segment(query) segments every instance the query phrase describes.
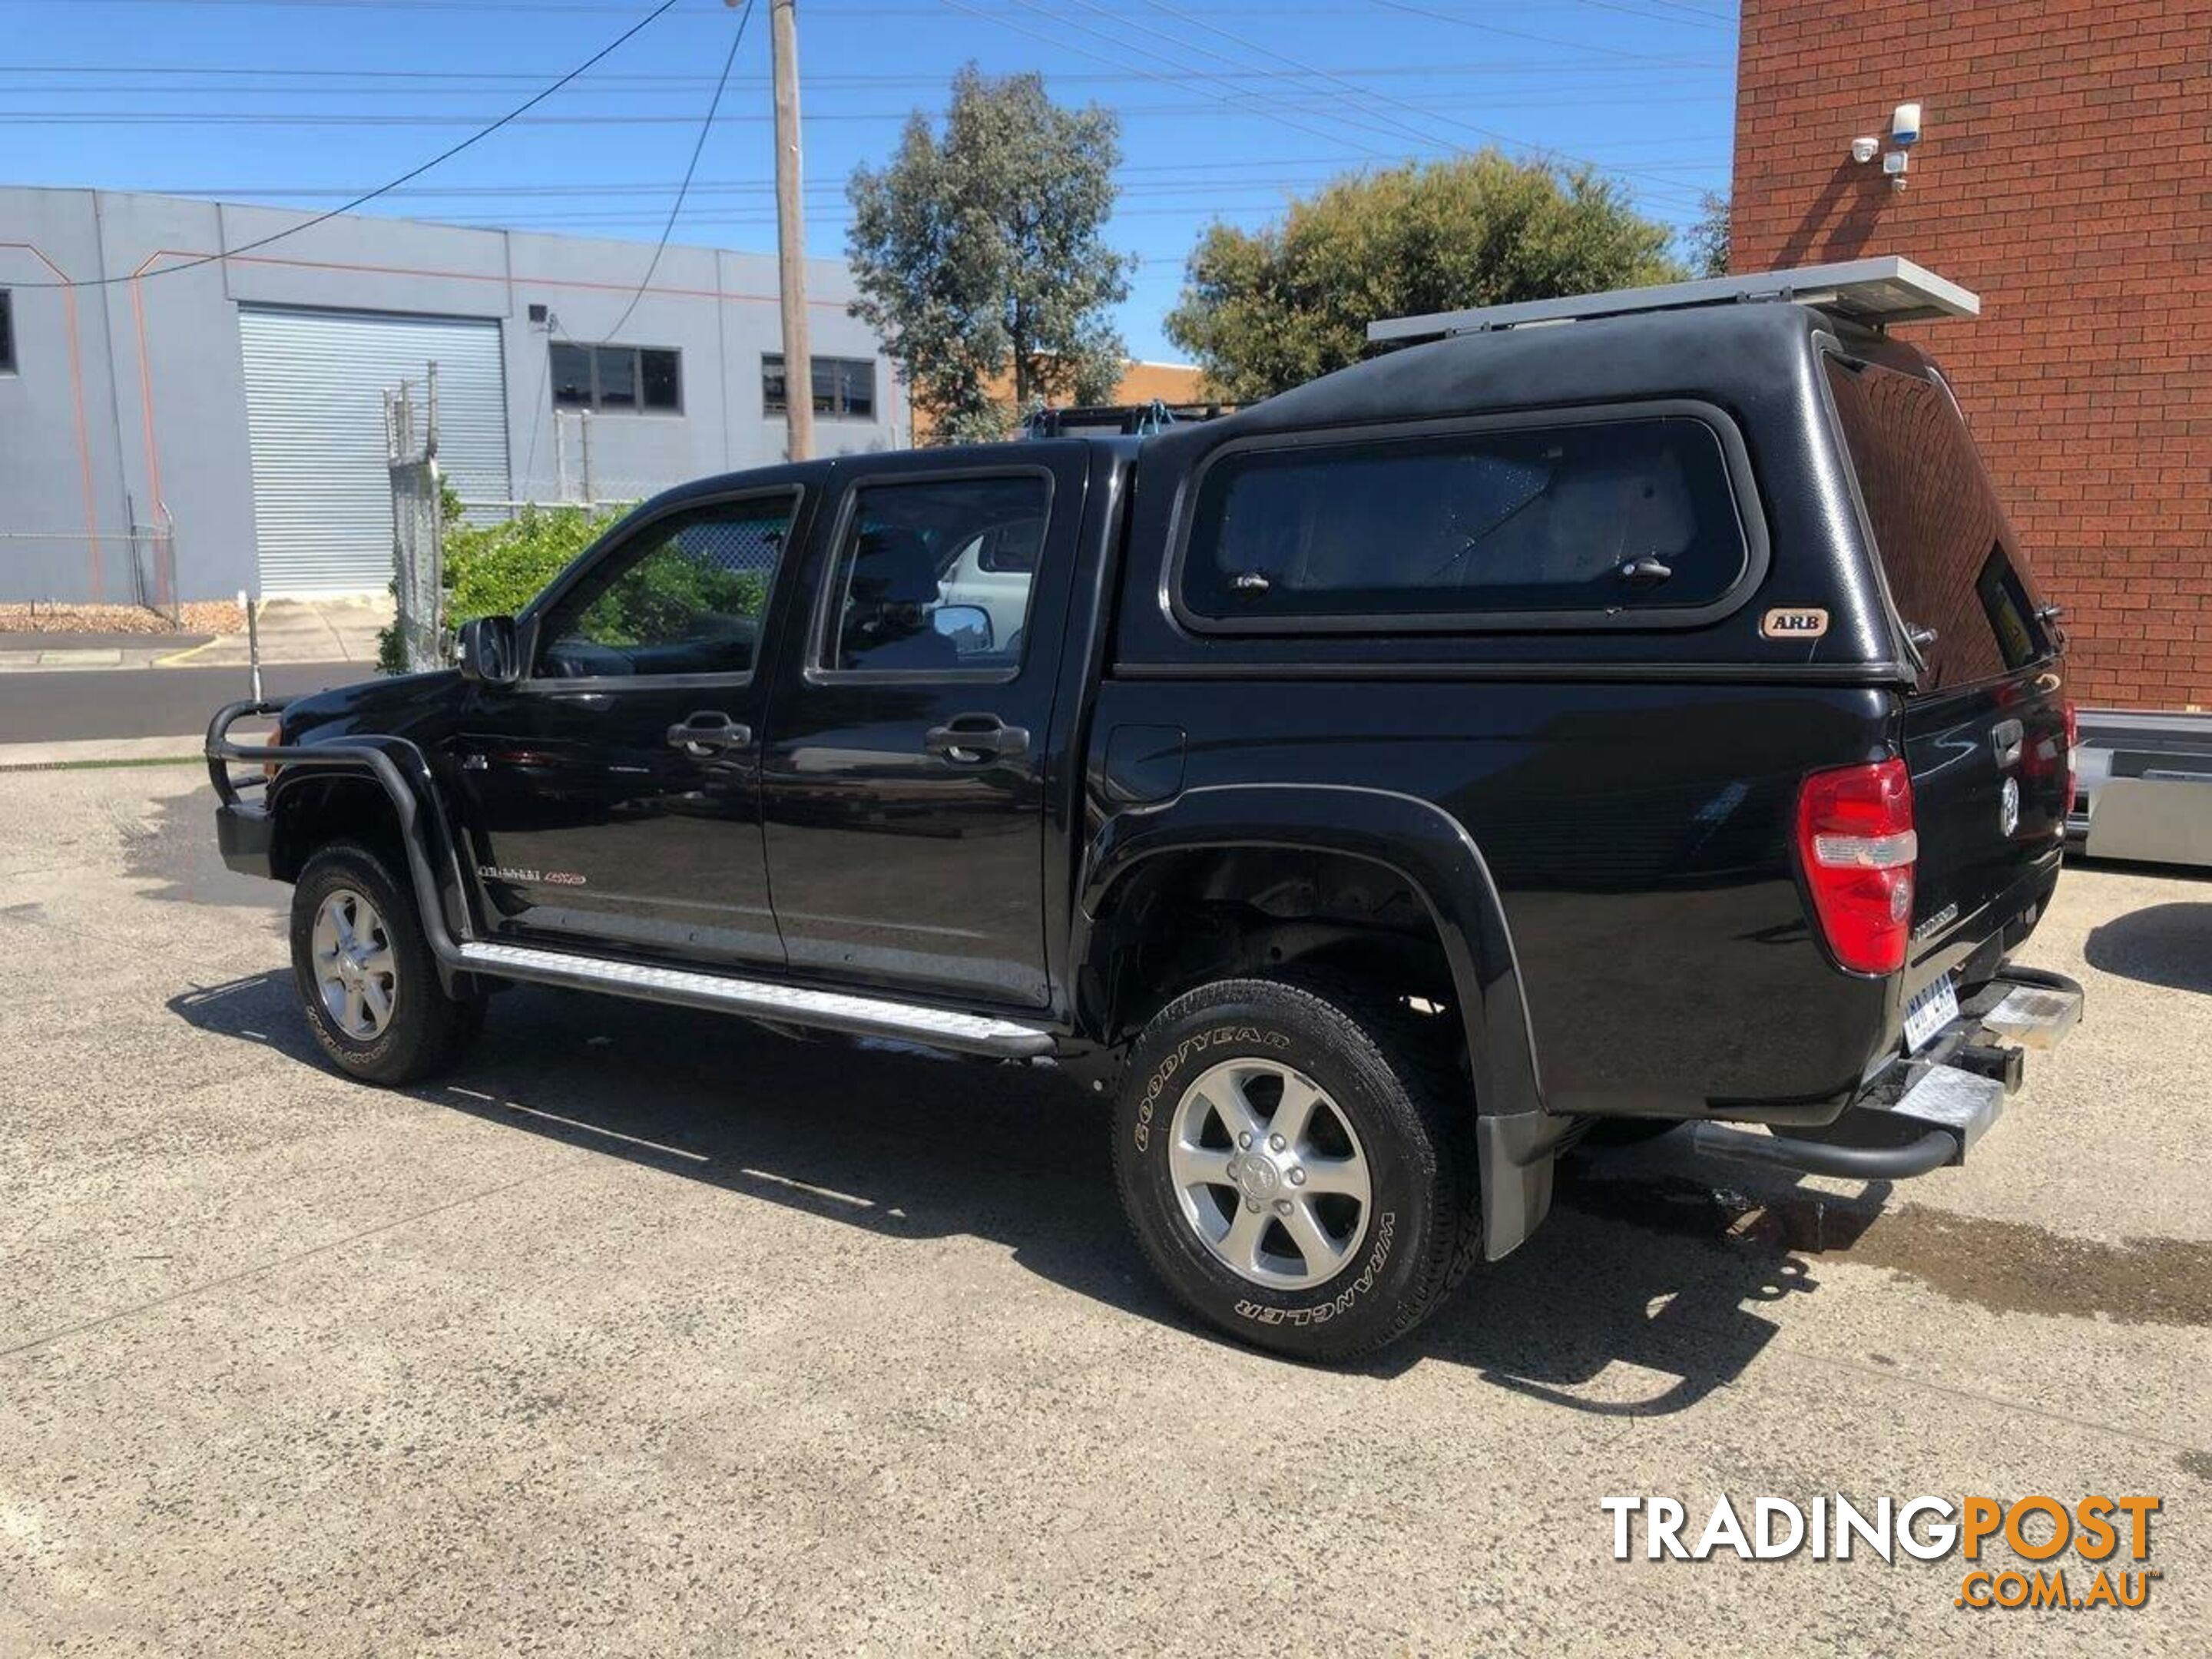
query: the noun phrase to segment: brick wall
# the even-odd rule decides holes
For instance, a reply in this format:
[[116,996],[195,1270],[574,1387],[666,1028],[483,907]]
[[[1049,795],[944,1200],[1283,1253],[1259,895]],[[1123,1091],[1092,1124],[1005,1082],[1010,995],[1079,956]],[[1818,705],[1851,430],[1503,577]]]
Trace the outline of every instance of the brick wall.
[[[2067,608],[2075,695],[2084,702],[2212,707],[2212,0],[1743,0],[1734,194],[1734,269],[1747,271],[1879,253],[1900,253],[1980,293],[1982,317],[1906,331],[1936,354],[1950,375],[2044,589]],[[1847,154],[1854,136],[1887,137],[1890,111],[1908,100],[1923,104],[1923,132],[1903,193]]]

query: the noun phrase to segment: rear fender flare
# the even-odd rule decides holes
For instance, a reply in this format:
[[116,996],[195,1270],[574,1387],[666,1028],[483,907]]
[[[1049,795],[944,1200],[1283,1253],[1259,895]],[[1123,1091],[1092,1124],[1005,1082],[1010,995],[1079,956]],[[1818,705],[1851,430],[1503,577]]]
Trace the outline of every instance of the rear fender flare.
[[1231,784],[1192,787],[1160,807],[1129,809],[1108,820],[1085,851],[1070,959],[1079,969],[1089,962],[1092,927],[1117,884],[1145,860],[1166,853],[1244,847],[1340,853],[1382,866],[1405,879],[1426,905],[1443,946],[1462,1018],[1479,1115],[1517,1115],[1541,1111],[1541,1092],[1526,1001],[1502,902],[1486,864],[1464,825],[1434,803],[1400,793],[1342,784]]

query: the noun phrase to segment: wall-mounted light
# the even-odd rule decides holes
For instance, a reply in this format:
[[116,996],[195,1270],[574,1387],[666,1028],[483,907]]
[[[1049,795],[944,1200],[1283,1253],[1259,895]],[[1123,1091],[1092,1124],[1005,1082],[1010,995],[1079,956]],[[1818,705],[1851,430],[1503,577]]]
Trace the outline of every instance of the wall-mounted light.
[[1882,158],[1882,171],[1887,178],[1893,191],[1902,191],[1906,188],[1909,158],[1908,153],[1899,149],[1885,153]]

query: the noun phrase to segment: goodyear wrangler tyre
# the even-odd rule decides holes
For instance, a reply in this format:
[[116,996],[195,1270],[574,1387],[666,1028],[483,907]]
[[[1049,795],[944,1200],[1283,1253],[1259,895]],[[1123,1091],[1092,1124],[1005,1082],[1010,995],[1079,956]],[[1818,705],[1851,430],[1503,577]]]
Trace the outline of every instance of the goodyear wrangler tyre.
[[1247,978],[1216,981],[1189,992],[1161,1010],[1139,1038],[1116,1108],[1115,1164],[1121,1199],[1143,1253],[1170,1289],[1191,1311],[1241,1340],[1297,1358],[1340,1358],[1372,1350],[1409,1331],[1440,1303],[1472,1262],[1478,1238],[1467,1086],[1431,1023],[1348,981]]
[[318,850],[305,864],[294,889],[289,934],[295,977],[307,1024],[319,1046],[337,1066],[352,1077],[388,1086],[413,1083],[435,1073],[456,1060],[483,1028],[484,1007],[481,995],[458,1000],[445,994],[410,890],[395,877],[378,853],[360,843],[337,841]]

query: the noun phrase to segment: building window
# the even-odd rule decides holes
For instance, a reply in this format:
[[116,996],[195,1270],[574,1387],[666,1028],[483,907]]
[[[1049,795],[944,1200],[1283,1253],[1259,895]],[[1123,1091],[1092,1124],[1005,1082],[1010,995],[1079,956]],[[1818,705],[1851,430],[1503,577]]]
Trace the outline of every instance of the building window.
[[12,327],[12,297],[9,290],[0,289],[0,373],[11,374],[16,372]]
[[682,413],[680,356],[677,350],[615,345],[581,345],[562,341],[550,345],[552,398],[556,407],[574,407],[608,412]]
[[[815,414],[830,418],[869,421],[874,419],[875,360],[817,356],[811,358]],[[764,354],[763,359],[763,413],[770,416],[787,413],[784,362],[781,354]]]

